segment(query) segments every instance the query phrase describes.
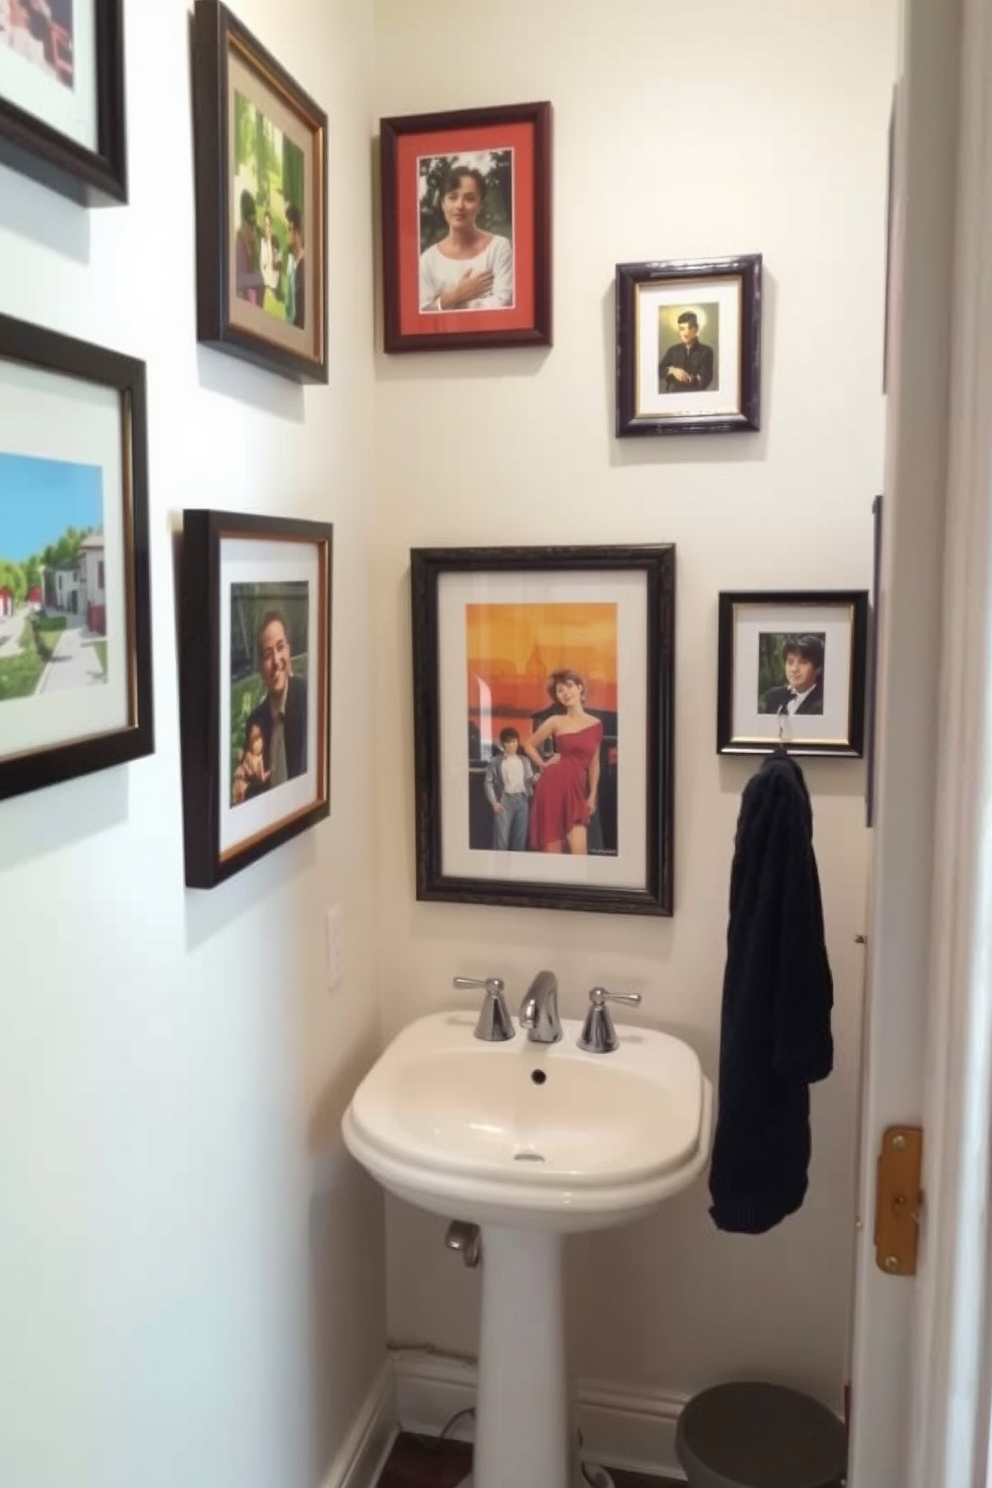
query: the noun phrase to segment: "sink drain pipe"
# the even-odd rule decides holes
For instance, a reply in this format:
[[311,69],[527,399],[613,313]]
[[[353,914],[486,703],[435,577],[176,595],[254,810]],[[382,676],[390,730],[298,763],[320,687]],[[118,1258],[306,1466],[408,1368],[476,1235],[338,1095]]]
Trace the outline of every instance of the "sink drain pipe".
[[479,1266],[482,1256],[481,1237],[479,1227],[471,1223],[455,1220],[450,1223],[445,1238],[446,1247],[461,1254],[464,1266],[474,1269]]

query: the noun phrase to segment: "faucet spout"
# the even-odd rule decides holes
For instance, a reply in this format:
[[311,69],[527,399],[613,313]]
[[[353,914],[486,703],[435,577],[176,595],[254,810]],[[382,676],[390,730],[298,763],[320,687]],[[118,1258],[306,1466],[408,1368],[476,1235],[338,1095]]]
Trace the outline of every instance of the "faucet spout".
[[519,1017],[520,1025],[527,1033],[528,1041],[543,1044],[553,1044],[563,1037],[557,1002],[557,979],[554,973],[548,970],[542,970],[535,976],[522,1002]]

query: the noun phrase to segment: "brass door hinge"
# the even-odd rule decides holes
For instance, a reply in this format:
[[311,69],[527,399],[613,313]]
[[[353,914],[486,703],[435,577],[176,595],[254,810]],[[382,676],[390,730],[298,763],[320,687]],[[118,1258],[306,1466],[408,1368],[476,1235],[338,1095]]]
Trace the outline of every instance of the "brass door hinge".
[[875,1234],[876,1265],[888,1275],[907,1276],[916,1274],[919,1228],[923,1197],[921,1185],[923,1133],[920,1127],[893,1126],[885,1129],[877,1164]]

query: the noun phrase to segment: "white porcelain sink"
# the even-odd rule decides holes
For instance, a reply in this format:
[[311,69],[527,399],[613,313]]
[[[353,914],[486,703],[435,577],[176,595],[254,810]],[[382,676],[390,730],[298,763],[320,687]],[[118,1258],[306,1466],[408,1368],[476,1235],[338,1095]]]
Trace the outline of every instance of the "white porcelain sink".
[[563,1040],[550,1046],[528,1042],[523,1032],[504,1044],[475,1040],[476,1012],[447,1012],[426,1016],[409,1025],[395,1038],[357,1090],[342,1125],[348,1149],[387,1189],[431,1212],[479,1223],[564,1232],[607,1227],[641,1216],[695,1179],[708,1160],[712,1121],[712,1091],[694,1051],[679,1039],[656,1030],[619,1025],[620,1049],[605,1055],[578,1049],[579,1020],[562,1020]]
[[563,1040],[550,1046],[529,1042],[522,1030],[506,1043],[475,1040],[476,1011],[424,1016],[398,1034],[360,1085],[343,1119],[343,1135],[350,1152],[390,1191],[431,1212],[479,1224],[482,1235],[482,1314],[472,1477],[459,1488],[585,1488],[589,1481],[610,1484],[609,1474],[586,1477],[579,1462],[565,1361],[562,1250],[567,1232],[610,1227],[638,1218],[692,1182],[708,1162],[714,1097],[693,1050],[673,1036],[646,1028],[618,1025],[619,1049],[598,1055],[578,1049],[579,1020],[562,1020]]

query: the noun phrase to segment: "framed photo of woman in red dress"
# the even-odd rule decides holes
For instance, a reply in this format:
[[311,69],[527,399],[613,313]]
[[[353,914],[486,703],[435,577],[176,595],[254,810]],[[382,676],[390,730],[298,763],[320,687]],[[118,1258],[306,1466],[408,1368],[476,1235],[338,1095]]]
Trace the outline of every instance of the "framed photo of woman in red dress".
[[411,556],[414,656],[418,898],[644,914],[672,913],[672,688],[674,645],[674,546],[414,550]]

